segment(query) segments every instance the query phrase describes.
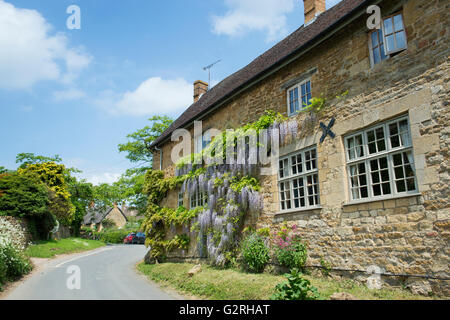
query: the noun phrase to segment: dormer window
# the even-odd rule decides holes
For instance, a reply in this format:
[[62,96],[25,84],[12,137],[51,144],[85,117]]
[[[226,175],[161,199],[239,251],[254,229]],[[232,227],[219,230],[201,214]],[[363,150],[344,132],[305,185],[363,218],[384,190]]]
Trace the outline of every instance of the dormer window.
[[312,96],[311,93],[311,82],[309,79],[299,83],[292,87],[287,90],[288,94],[288,115],[291,116],[296,114],[303,109],[310,105]]
[[387,59],[394,54],[407,49],[407,40],[406,33],[403,21],[403,17],[402,13],[398,13],[383,19],[382,28],[374,31],[370,33],[369,43],[371,62],[372,66],[373,66]]

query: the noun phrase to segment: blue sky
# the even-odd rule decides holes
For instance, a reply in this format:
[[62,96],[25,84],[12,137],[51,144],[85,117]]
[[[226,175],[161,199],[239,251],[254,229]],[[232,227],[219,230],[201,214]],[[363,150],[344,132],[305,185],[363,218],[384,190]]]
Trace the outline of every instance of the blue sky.
[[[149,117],[161,113],[175,118],[192,103],[192,83],[198,79],[207,81],[209,75],[201,68],[219,59],[223,60],[212,69],[212,84],[216,83],[244,66],[303,24],[303,2],[299,0],[185,0],[162,1],[134,0],[126,1],[94,0],[39,0],[0,0],[0,151],[0,165],[14,170],[16,153],[31,152],[42,155],[60,154],[66,165],[83,169],[83,177],[94,183],[111,182],[127,169],[134,166],[117,149],[117,144],[126,142],[126,135],[146,125]],[[70,30],[66,27],[67,9],[72,4],[81,8],[81,30]],[[326,1],[329,8],[340,1]]]

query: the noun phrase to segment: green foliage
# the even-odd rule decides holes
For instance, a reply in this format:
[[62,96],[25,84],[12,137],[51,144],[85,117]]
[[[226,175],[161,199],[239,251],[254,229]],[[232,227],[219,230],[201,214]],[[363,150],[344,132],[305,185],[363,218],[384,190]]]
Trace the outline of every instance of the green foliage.
[[244,239],[241,250],[242,254],[242,259],[243,265],[245,269],[251,272],[259,273],[263,271],[266,265],[270,259],[269,253],[269,249],[265,242],[265,239],[258,234],[254,233]]
[[269,238],[270,234],[270,228],[268,227],[264,228],[261,228],[256,230],[256,232],[259,236],[267,238]]
[[46,258],[51,258],[57,255],[66,254],[85,251],[95,249],[106,245],[100,241],[86,239],[76,238],[65,238],[67,239],[55,240],[50,240],[38,241],[30,246],[25,250],[25,254],[29,257]]
[[21,218],[42,217],[47,213],[47,205],[49,201],[48,191],[45,185],[33,177],[19,175],[19,174],[14,173],[12,174],[8,174],[0,175],[0,215],[12,216]]
[[349,90],[347,90],[341,94],[336,96],[337,99],[340,100],[347,96],[349,94]]
[[251,188],[256,191],[259,191],[260,189],[259,181],[256,178],[248,176],[244,176],[240,178],[238,177],[234,177],[232,181],[231,180],[230,188],[237,192],[241,192],[241,191],[244,187],[248,187]]
[[310,100],[311,105],[306,105],[304,102],[304,107],[303,111],[306,112],[315,112],[317,113],[323,110],[326,106],[326,99],[322,97],[312,97]]
[[13,246],[11,243],[6,243],[0,242],[0,286],[9,280],[14,280],[31,271],[32,267],[29,259],[24,256],[22,252],[15,248]]
[[73,220],[71,224],[72,231],[74,236],[79,236],[80,229],[83,219],[87,212],[88,205],[94,200],[93,188],[92,184],[87,182],[84,180],[78,180],[74,177],[67,173],[65,178],[67,182],[69,189],[70,196],[70,200],[72,204],[75,208],[75,212]]
[[112,220],[108,218],[107,218],[102,221],[103,228],[106,228],[107,229],[115,227],[115,222]]
[[317,300],[321,298],[318,292],[317,288],[311,285],[310,281],[302,277],[298,269],[292,269],[290,274],[285,274],[287,281],[281,283],[276,286],[274,295],[270,298],[273,300]]
[[323,276],[329,276],[332,268],[330,263],[326,261],[322,258],[321,257],[320,263],[322,267],[321,270]]
[[0,175],[3,174],[8,173],[12,173],[11,171],[2,166],[0,166]]
[[280,265],[286,267],[290,269],[296,268],[303,269],[306,263],[307,257],[307,250],[306,245],[302,241],[299,235],[295,231],[297,227],[293,226],[292,230],[288,230],[287,226],[283,226],[280,231],[277,235],[274,240],[274,254],[276,258]]
[[124,144],[119,144],[118,148],[119,152],[123,152],[127,153],[126,158],[135,163],[141,162],[145,163],[147,167],[151,167],[153,160],[153,155],[150,151],[150,144],[158,137],[172,124],[173,120],[166,116],[155,116],[149,119],[152,124],[126,136],[130,140]]
[[98,208],[105,209],[114,205],[114,203],[121,204],[125,202],[125,198],[120,187],[115,184],[103,183],[93,187],[93,195],[95,204]]
[[108,229],[98,233],[98,239],[106,243],[119,244],[123,243],[124,238],[130,233],[135,232],[137,232],[137,230],[117,229]]
[[75,208],[70,201],[70,195],[68,186],[65,180],[66,170],[65,166],[61,164],[57,164],[54,162],[44,162],[42,163],[30,164],[23,168],[19,168],[18,171],[19,175],[32,177],[44,183],[49,189],[49,197],[50,201],[48,207],[49,211],[64,225],[69,226],[74,218],[75,212]]
[[133,210],[137,210],[139,214],[144,214],[146,209],[147,203],[147,197],[143,191],[145,183],[145,177],[146,171],[150,168],[145,167],[132,169],[127,170],[115,184],[121,191],[122,197],[126,200],[129,205],[129,208]]
[[16,163],[20,164],[19,168],[23,169],[32,164],[41,164],[47,162],[61,163],[62,161],[61,157],[58,155],[53,156],[55,157],[48,157],[44,156],[36,155],[33,153],[19,153],[16,157]]
[[[236,148],[238,144],[238,140],[246,135],[249,130],[254,130],[258,134],[261,130],[269,128],[274,122],[283,122],[287,120],[285,116],[272,110],[266,110],[265,114],[260,117],[257,121],[248,124],[240,128],[234,129],[232,133],[225,131],[221,134],[213,138],[209,145],[199,153],[193,153],[182,158],[176,163],[176,167],[180,168],[188,164],[193,164],[202,163],[204,155],[209,155],[219,159],[225,160],[227,155],[226,154],[227,148]],[[222,155],[218,154],[221,149]]]

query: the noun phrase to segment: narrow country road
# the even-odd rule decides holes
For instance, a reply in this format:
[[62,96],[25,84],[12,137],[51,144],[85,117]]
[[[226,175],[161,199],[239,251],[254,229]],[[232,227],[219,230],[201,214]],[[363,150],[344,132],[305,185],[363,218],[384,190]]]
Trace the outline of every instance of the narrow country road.
[[[147,249],[142,245],[118,245],[114,246],[108,246],[92,251],[51,260],[28,279],[8,293],[5,299],[33,300],[37,299],[52,300],[104,300],[108,299],[137,300],[167,300],[176,298],[166,293],[150,282],[142,275],[138,274],[135,267],[136,263],[143,259]],[[67,281],[74,273],[67,273],[71,266],[79,267],[81,289],[68,289]]]

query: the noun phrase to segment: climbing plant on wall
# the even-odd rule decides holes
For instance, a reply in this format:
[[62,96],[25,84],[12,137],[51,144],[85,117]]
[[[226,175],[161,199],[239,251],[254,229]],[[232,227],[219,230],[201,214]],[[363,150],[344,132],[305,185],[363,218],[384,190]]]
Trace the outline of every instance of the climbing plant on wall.
[[[258,164],[248,159],[258,159],[258,150],[262,145],[264,139],[265,147],[270,149],[272,141],[283,144],[289,137],[294,138],[297,134],[298,128],[296,120],[287,121],[286,117],[272,111],[268,111],[256,121],[234,130],[232,135],[226,132],[214,138],[211,142],[202,152],[188,155],[180,160],[176,165],[176,173],[174,177],[165,178],[163,172],[151,170],[147,172],[144,191],[148,196],[148,205],[145,219],[143,226],[147,233],[147,245],[151,247],[151,256],[156,259],[163,260],[168,252],[176,248],[186,249],[189,245],[188,235],[195,235],[197,242],[197,248],[199,255],[208,257],[212,264],[222,266],[226,264],[229,254],[238,246],[245,217],[247,213],[259,213],[262,209],[262,200],[258,175]],[[183,207],[176,209],[164,207],[160,204],[169,191],[177,188],[192,197],[199,193],[206,197],[205,205],[189,210]],[[248,141],[244,140],[244,148],[240,148],[239,139],[245,139],[249,132],[259,137],[256,148],[248,148]],[[172,239],[166,239],[168,229],[182,226],[185,233]],[[203,160],[209,155],[214,160],[207,163]]]

